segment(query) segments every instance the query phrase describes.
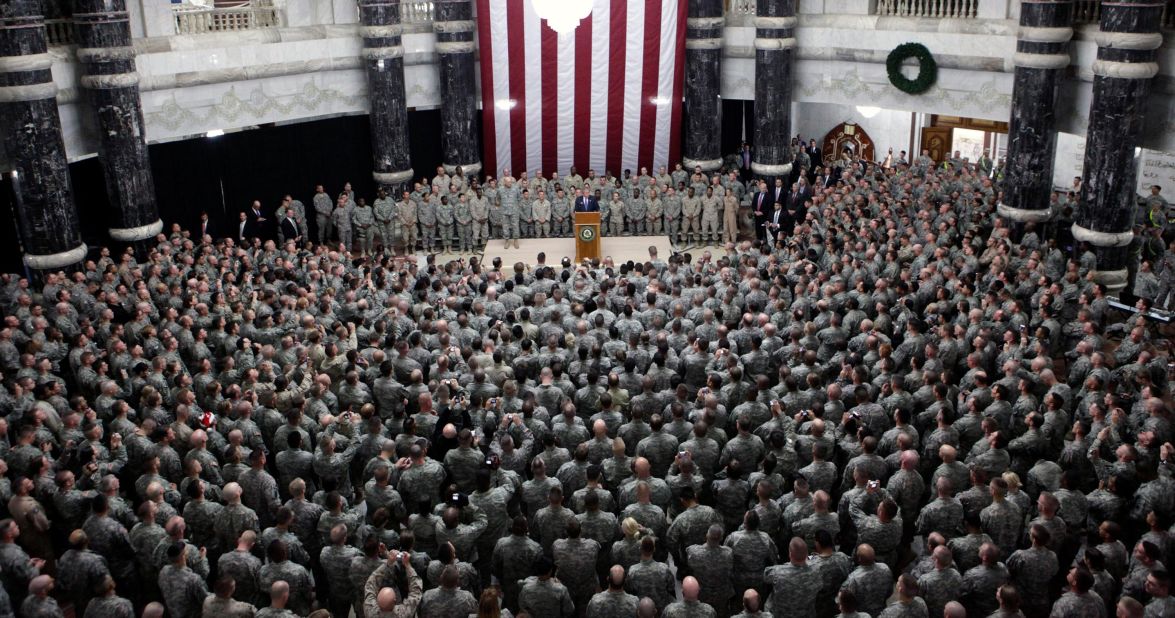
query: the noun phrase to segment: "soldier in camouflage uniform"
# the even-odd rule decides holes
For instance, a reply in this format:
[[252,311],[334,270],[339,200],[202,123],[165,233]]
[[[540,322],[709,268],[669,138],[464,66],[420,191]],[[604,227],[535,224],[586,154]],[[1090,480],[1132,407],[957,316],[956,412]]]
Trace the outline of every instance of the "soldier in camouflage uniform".
[[468,591],[460,588],[460,579],[457,569],[454,565],[448,565],[441,571],[440,586],[425,592],[420,603],[418,617],[423,618],[448,618],[456,616],[467,616],[476,613],[478,608],[477,599]]
[[998,605],[995,596],[995,591],[1010,579],[1008,569],[999,559],[1000,551],[998,546],[989,543],[982,546],[979,551],[981,563],[967,571],[963,575],[961,600],[969,615],[989,615],[997,609]]
[[221,495],[227,501],[225,506],[216,517],[215,524],[216,539],[219,547],[225,548],[233,547],[242,532],[249,530],[259,532],[258,516],[254,511],[241,503],[242,487],[236,483],[227,483]]
[[639,598],[625,591],[625,570],[623,566],[615,565],[610,570],[607,580],[608,584],[607,589],[594,595],[587,606],[587,616],[594,618],[625,618],[636,615]]
[[794,618],[810,618],[815,616],[815,600],[821,588],[821,574],[808,564],[807,545],[803,540],[797,537],[789,542],[789,563],[769,567],[764,570],[763,577],[764,585],[771,590],[765,607],[773,617]]
[[346,252],[352,250],[352,213],[354,209],[354,205],[350,202],[346,194],[342,194],[338,199],[338,203],[331,215],[331,220],[339,237],[341,249]]
[[352,224],[359,243],[360,250],[363,255],[372,255],[374,252],[375,219],[373,209],[368,206],[363,198],[359,198],[355,207],[352,213]]
[[443,252],[447,253],[451,252],[451,248],[454,240],[455,210],[454,206],[450,200],[449,196],[441,196],[435,208],[436,216],[437,233]]
[[586,607],[595,592],[598,579],[596,572],[597,561],[602,548],[595,539],[581,537],[582,530],[578,520],[572,519],[566,525],[566,538],[555,540],[552,545],[552,555],[561,578],[568,590],[576,607]]
[[609,231],[612,236],[620,236],[624,234],[625,228],[625,203],[621,200],[619,191],[613,191],[611,199],[607,202],[607,220],[609,224]]
[[416,244],[419,237],[418,232],[418,213],[417,204],[408,191],[404,191],[402,195],[402,199],[397,205],[397,209],[398,225],[403,237],[405,250],[405,254],[411,254],[415,252]]
[[704,543],[710,526],[723,524],[722,516],[711,507],[698,504],[693,488],[686,486],[681,489],[679,495],[682,506],[682,511],[673,521],[668,530],[666,537],[667,543],[676,563],[680,565],[686,565],[686,549],[690,546]]
[[75,530],[69,537],[70,549],[63,553],[57,563],[57,584],[60,592],[79,612],[84,613],[97,587],[111,575],[105,558],[89,549],[89,539],[82,530]]
[[208,593],[204,578],[188,567],[188,546],[182,542],[170,543],[166,553],[167,564],[160,570],[158,578],[159,589],[165,591],[164,598],[169,615],[178,618],[200,618],[204,600]]
[[466,194],[463,193],[458,195],[457,202],[454,207],[454,216],[458,238],[458,250],[462,253],[469,253],[473,251],[474,242],[473,233],[473,220],[469,200]]
[[687,547],[686,556],[689,570],[701,586],[700,600],[714,608],[721,615],[726,615],[728,606],[734,596],[733,569],[734,562],[733,551],[730,547],[722,545],[723,529],[720,525],[711,525],[707,532],[705,544]]
[[1022,609],[1029,615],[1045,615],[1051,606],[1049,592],[1050,582],[1057,573],[1059,567],[1057,557],[1048,547],[1051,537],[1047,528],[1040,524],[1033,524],[1030,531],[1031,547],[1015,551],[1008,559],[1006,564],[1013,583],[1021,593]]
[[572,618],[575,614],[575,606],[567,589],[559,580],[554,578],[555,566],[551,559],[545,556],[539,556],[531,566],[535,575],[519,582],[521,586],[518,598],[519,609],[533,616],[556,618]]
[[687,196],[681,200],[681,209],[683,220],[681,232],[686,244],[693,244],[696,237],[699,241],[702,236],[702,231],[700,217],[702,213],[702,201],[701,197],[697,196],[694,187],[689,187]]
[[395,245],[397,241],[397,234],[396,230],[398,219],[396,203],[388,195],[385,189],[381,187],[373,204],[373,213],[380,237],[382,249],[385,253],[393,254]]
[[346,525],[338,524],[330,530],[330,545],[322,549],[319,558],[319,563],[326,576],[329,593],[327,603],[334,616],[346,616],[358,592],[353,586],[350,576],[351,564],[363,555],[358,549],[347,544],[348,531]]
[[547,199],[545,191],[539,189],[538,197],[532,204],[532,214],[534,221],[534,227],[538,238],[548,238],[551,234],[551,228],[552,206],[551,202]]
[[849,574],[842,587],[852,592],[857,601],[860,611],[871,616],[879,615],[884,608],[893,588],[893,579],[891,570],[886,564],[876,560],[873,548],[867,544],[862,544],[857,547],[856,553],[857,567]]
[[234,550],[222,554],[218,560],[217,567],[218,574],[222,577],[232,577],[236,583],[232,598],[246,603],[257,604],[262,601],[259,580],[262,563],[252,552],[256,541],[256,534],[251,531],[245,531],[237,542]]
[[645,235],[647,231],[648,206],[644,197],[643,189],[638,188],[633,190],[630,198],[625,207],[626,213],[629,220],[629,233],[632,235]]
[[551,201],[551,217],[552,235],[556,237],[569,237],[572,229],[573,211],[572,199],[568,197],[564,188],[560,187],[557,191],[555,197]]
[[519,205],[522,195],[521,189],[512,179],[507,177],[497,192],[500,206],[497,210],[501,219],[501,234],[505,241],[505,247],[509,248],[512,242],[517,249],[519,233]]
[[931,615],[942,615],[944,608],[948,602],[959,598],[962,590],[962,577],[955,568],[950,551],[946,546],[940,545],[933,550],[934,569],[918,578],[917,582],[920,590],[920,595],[924,600]]
[[719,228],[721,205],[721,199],[715,193],[713,187],[706,187],[705,194],[700,200],[701,208],[701,219],[700,234],[704,239],[706,243],[716,243],[720,241]]
[[286,544],[280,540],[275,540],[265,549],[268,561],[261,569],[259,575],[259,585],[262,590],[271,590],[274,582],[281,581],[288,583],[291,593],[288,608],[297,615],[305,615],[309,613],[313,603],[315,587],[315,580],[310,571],[288,559],[289,554]]
[[433,253],[437,245],[438,223],[438,206],[431,195],[424,195],[417,205],[417,217],[420,224],[422,247],[426,253]]
[[490,200],[479,186],[475,196],[469,202],[469,209],[471,220],[471,245],[475,250],[481,248],[490,239],[489,221],[491,208]]
[[325,245],[332,238],[333,224],[333,204],[329,194],[326,193],[322,185],[317,185],[315,193],[312,202],[316,216],[316,224],[319,244]]
[[[535,219],[533,211],[533,207],[535,196],[529,189],[523,186],[518,204],[519,236],[525,238],[535,238]],[[525,181],[520,181],[520,184]]]
[[662,235],[664,232],[664,203],[657,189],[652,187],[648,192],[647,197],[647,227],[649,235]]
[[531,567],[542,555],[542,547],[528,536],[527,518],[517,515],[512,521],[510,534],[497,540],[492,552],[491,573],[501,582],[505,606],[514,610],[518,608],[517,599],[521,585],[520,581],[531,571]]
[[[676,597],[674,577],[667,564],[654,559],[655,547],[656,543],[652,537],[644,537],[641,542],[641,560],[629,569],[625,590],[639,597],[650,597],[656,605],[659,612],[664,610]],[[680,566],[685,562],[678,562]]]

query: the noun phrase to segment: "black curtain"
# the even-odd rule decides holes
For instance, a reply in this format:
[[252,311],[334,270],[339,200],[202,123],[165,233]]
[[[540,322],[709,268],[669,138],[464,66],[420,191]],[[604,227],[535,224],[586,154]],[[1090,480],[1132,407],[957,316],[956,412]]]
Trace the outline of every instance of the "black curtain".
[[753,142],[753,101],[723,99],[722,104],[721,151],[724,156],[738,152],[744,140],[749,143]]
[[[349,181],[357,196],[373,201],[376,186],[371,176],[372,158],[368,115],[356,115],[278,126],[270,125],[211,138],[204,137],[149,146],[159,211],[167,231],[174,222],[188,228],[194,227],[205,209],[219,230],[227,229],[254,199],[260,200],[265,211],[272,212],[287,192],[310,207],[315,185],[320,184],[335,197]],[[92,250],[111,243],[106,231],[113,219],[99,158],[93,157],[70,164],[70,173],[84,238]],[[417,178],[431,177],[442,160],[439,110],[409,111],[410,155]],[[6,173],[0,182],[0,271],[22,272],[11,181]]]

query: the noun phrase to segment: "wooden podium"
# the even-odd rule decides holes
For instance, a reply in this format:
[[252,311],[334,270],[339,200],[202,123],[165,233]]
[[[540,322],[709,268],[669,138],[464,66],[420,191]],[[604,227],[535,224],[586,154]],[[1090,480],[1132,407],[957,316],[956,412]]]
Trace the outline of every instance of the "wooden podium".
[[600,236],[601,214],[597,212],[574,212],[576,247],[576,263],[581,262],[586,259],[597,259],[601,258],[600,245]]

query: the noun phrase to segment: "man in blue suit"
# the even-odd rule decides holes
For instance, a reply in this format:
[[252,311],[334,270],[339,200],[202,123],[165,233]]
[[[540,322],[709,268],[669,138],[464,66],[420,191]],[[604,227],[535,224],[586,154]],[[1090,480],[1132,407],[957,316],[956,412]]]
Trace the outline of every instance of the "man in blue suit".
[[577,192],[577,196],[575,200],[574,207],[575,212],[599,212],[600,209],[598,199],[586,189],[582,189]]

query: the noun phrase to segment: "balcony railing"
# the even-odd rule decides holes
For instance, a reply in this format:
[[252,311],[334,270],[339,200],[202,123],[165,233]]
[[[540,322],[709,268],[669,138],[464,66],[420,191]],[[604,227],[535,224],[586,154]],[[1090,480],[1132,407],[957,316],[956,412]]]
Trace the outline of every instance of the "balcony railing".
[[72,21],[69,19],[46,19],[45,23],[48,41],[48,46],[61,46],[72,45],[74,42]]
[[[1079,24],[1098,24],[1100,20],[1100,0],[1076,0],[1074,10],[1074,23]],[[1175,29],[1175,0],[1168,0],[1165,6],[1161,17],[1160,24],[1161,28],[1167,30]]]
[[976,18],[979,0],[879,0],[876,14],[884,16],[971,19]]
[[177,8],[174,11],[176,34],[194,34],[239,31],[281,26],[278,9],[272,6],[239,6],[241,7],[207,9],[203,8]]
[[401,2],[400,7],[401,22],[405,24],[418,23],[430,23],[434,21],[434,2]]

